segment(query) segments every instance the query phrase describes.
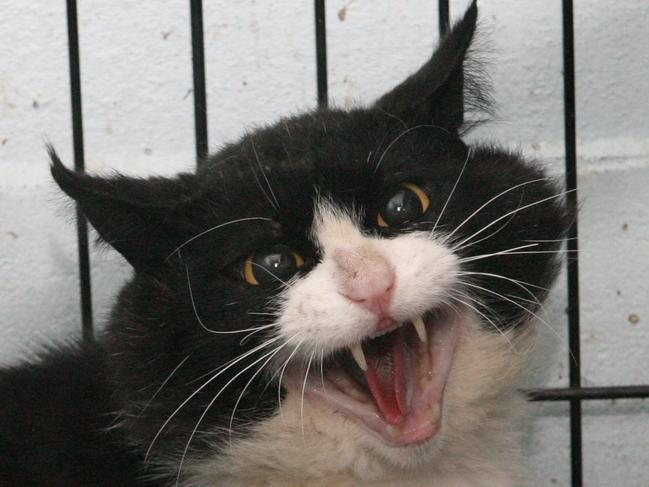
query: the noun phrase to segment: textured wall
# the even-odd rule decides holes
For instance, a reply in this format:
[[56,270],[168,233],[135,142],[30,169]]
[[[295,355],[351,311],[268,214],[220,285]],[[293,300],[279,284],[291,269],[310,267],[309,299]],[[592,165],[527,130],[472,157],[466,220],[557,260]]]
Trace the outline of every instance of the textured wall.
[[[580,201],[583,380],[586,385],[649,383],[649,249],[649,63],[647,59],[649,4],[645,0],[578,1],[575,9]],[[33,0],[29,2],[4,2],[0,15],[0,165],[0,361],[7,362],[28,354],[35,346],[78,334],[79,315],[76,243],[69,208],[49,180],[43,142],[52,141],[65,161],[72,161],[65,12],[63,1]],[[167,174],[192,168],[194,159],[191,63],[188,2],[156,1],[143,2],[84,0],[79,2],[81,57],[87,168],[100,172],[116,169],[129,174]],[[210,146],[214,149],[246,128],[315,105],[315,70],[312,2],[213,0],[205,3],[205,22]],[[561,174],[563,143],[560,1],[481,0],[481,22],[499,109],[497,121],[472,137],[496,139],[547,162],[552,172]],[[340,106],[371,100],[425,61],[436,38],[436,1],[330,0],[327,5],[330,98]],[[587,486],[646,486],[648,474],[649,407],[645,401],[604,401],[584,405],[585,473]],[[537,486],[569,485],[567,405],[531,405],[529,452]],[[540,354],[529,382],[533,385],[566,385],[565,286],[562,278],[545,311]],[[92,272],[96,320],[101,322],[120,283],[129,275],[129,269],[113,251],[92,252]],[[451,10],[457,15],[467,2],[452,1]]]

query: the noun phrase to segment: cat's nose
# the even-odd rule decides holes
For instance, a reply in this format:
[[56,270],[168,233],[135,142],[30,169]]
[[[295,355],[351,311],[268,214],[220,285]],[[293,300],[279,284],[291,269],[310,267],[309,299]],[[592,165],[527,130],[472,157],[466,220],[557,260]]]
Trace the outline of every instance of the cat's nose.
[[371,248],[362,247],[357,249],[350,250],[338,249],[334,251],[333,257],[339,272],[339,282],[342,289],[342,294],[350,300],[367,309],[378,316],[388,316],[388,311],[393,292],[395,281],[395,275],[391,265],[386,258]]

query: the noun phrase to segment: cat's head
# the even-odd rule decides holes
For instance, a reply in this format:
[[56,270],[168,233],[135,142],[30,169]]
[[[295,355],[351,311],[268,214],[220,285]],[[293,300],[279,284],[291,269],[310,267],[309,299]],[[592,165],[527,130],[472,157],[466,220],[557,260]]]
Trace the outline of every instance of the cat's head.
[[475,2],[422,68],[370,106],[349,110],[321,109],[252,131],[203,162],[195,173],[169,178],[92,177],[67,171],[52,151],[52,174],[63,190],[75,199],[103,240],[120,252],[135,268],[135,276],[122,292],[102,340],[108,350],[123,421],[133,441],[161,458],[201,458],[230,441],[258,445],[274,434],[291,441],[324,445],[328,439],[353,440],[357,447],[405,465],[444,442],[448,444],[485,426],[489,401],[510,387],[520,366],[522,338],[556,272],[556,252],[567,225],[559,190],[540,170],[517,155],[494,147],[468,147],[461,138],[469,108],[486,100],[467,75],[465,59],[475,30],[477,11]]

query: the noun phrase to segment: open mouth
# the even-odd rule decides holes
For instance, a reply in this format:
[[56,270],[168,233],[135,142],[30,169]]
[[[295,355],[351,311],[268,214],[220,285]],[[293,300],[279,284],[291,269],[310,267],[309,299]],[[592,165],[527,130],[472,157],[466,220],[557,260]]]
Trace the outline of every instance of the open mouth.
[[388,332],[353,345],[325,361],[322,370],[311,370],[300,386],[311,399],[323,401],[359,422],[387,442],[396,445],[409,445],[423,442],[438,434],[441,424],[443,394],[457,341],[458,331],[454,313],[447,311],[433,311],[409,321],[405,321]]

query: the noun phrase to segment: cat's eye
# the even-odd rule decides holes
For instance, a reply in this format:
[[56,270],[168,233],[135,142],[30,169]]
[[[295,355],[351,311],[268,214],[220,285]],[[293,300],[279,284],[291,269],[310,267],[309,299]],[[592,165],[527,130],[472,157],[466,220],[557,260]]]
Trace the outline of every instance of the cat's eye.
[[397,190],[390,194],[383,206],[377,215],[377,222],[378,226],[385,228],[402,224],[409,221],[415,220],[424,214],[430,206],[430,202],[428,197],[422,188],[412,183],[404,183],[399,186]]
[[286,245],[280,244],[276,244],[251,254],[243,264],[243,276],[246,282],[251,285],[259,286],[276,284],[284,282],[296,274],[299,269],[304,266],[304,260],[302,256]]

